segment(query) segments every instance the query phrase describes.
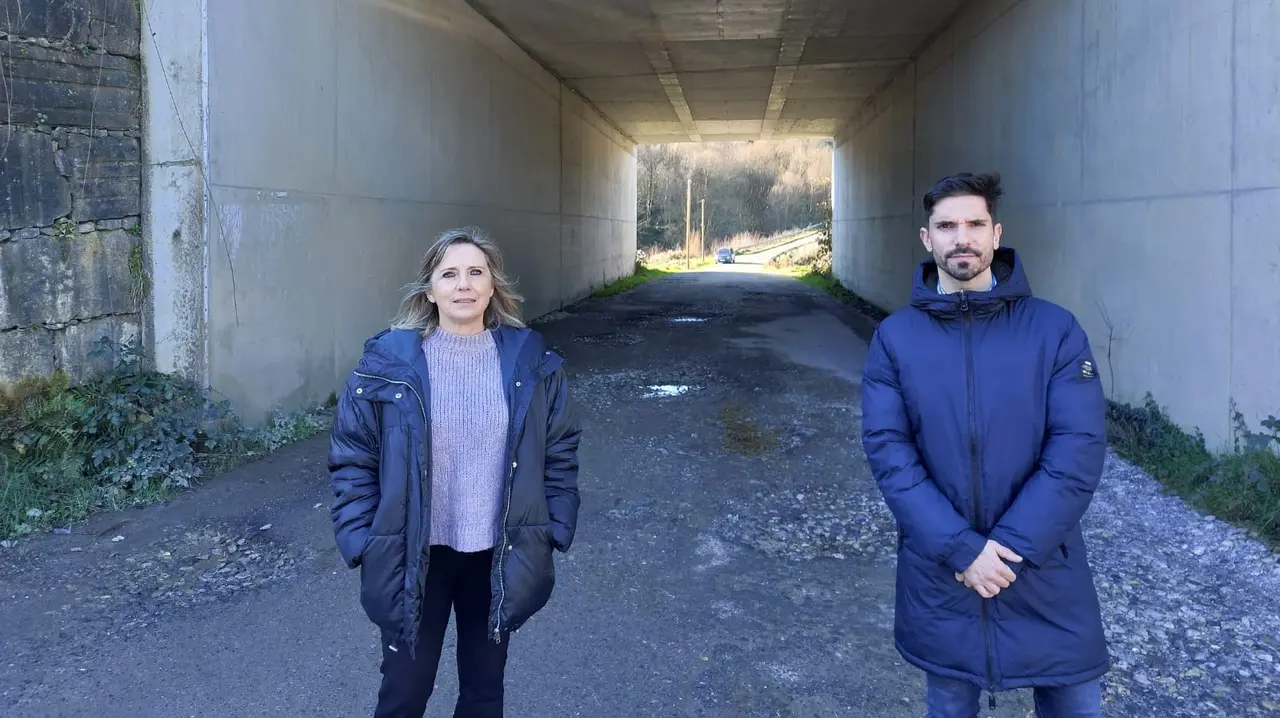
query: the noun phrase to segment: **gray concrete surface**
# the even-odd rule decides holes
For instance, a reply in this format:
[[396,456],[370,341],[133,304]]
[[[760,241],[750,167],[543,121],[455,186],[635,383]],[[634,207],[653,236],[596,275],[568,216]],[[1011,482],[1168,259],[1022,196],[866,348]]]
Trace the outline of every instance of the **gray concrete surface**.
[[962,5],[962,0],[734,0],[730,2],[666,2],[659,0],[470,0],[471,4],[608,116],[620,129],[641,144],[772,139],[799,136],[829,137],[868,98],[910,59],[912,53]]
[[138,3],[142,24],[141,58],[143,67],[145,120],[143,124],[143,232],[151,286],[149,311],[145,317],[152,331],[151,354],[158,369],[198,379],[208,378],[207,250],[211,232],[207,190],[207,50],[204,0],[148,0]]
[[205,379],[252,422],[275,406],[293,410],[322,401],[337,387],[362,338],[387,323],[398,306],[397,289],[413,280],[426,247],[443,229],[478,225],[501,243],[530,313],[550,312],[633,270],[635,250],[635,145],[461,0],[402,2],[387,0],[176,0],[145,4],[149,103],[150,220],[145,225],[155,271],[157,364]]
[[[538,325],[568,361],[573,395],[585,422],[580,533],[571,552],[557,559],[558,584],[550,606],[516,635],[509,665],[509,715],[514,718],[845,717],[918,718],[922,677],[899,658],[891,645],[894,527],[860,451],[858,383],[871,321],[797,281],[740,266],[674,275],[618,296],[576,305]],[[376,634],[358,607],[358,575],[342,567],[331,534],[324,437],[288,448],[157,508],[102,516],[68,536],[41,536],[0,554],[0,713],[7,717],[368,716],[378,683]],[[1195,513],[1133,466],[1112,457],[1085,526],[1116,667],[1106,680],[1107,717],[1230,718],[1277,715],[1280,686],[1280,569],[1276,554],[1234,528]],[[448,717],[456,691],[453,655],[446,652],[430,717]],[[1028,717],[1028,694],[1001,695],[995,718]]]
[[934,180],[953,171],[1001,171],[1007,193],[1000,215],[1006,243],[1023,253],[1034,291],[1075,311],[1089,334],[1113,398],[1140,403],[1149,390],[1184,427],[1199,427],[1214,446],[1230,439],[1233,400],[1254,431],[1262,418],[1280,412],[1280,314],[1280,245],[1264,223],[1280,209],[1280,57],[1273,38],[1280,21],[1278,0],[1176,0],[1168,2],[1070,0],[975,0],[837,135],[835,170],[835,274],[853,291],[891,310],[908,301],[913,267],[924,255],[917,233],[924,220],[919,198]]

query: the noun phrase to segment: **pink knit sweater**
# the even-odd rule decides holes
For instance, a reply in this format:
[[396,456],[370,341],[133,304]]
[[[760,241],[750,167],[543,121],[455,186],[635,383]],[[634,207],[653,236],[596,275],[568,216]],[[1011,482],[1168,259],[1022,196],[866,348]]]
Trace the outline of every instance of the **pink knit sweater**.
[[437,329],[422,342],[430,379],[431,443],[431,544],[442,544],[463,552],[481,551],[496,545],[504,481],[504,450],[509,418],[501,377],[500,359],[492,332],[464,337]]

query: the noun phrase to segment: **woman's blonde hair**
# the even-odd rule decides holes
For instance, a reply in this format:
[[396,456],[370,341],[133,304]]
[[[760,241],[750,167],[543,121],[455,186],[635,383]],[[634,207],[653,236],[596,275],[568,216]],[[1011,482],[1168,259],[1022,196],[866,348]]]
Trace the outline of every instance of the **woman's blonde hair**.
[[476,227],[445,230],[425,253],[417,280],[406,286],[399,312],[391,324],[391,329],[410,329],[420,331],[424,336],[429,335],[439,326],[439,311],[437,305],[428,299],[432,276],[443,260],[447,249],[456,244],[468,243],[480,249],[486,258],[494,290],[484,315],[486,328],[492,329],[502,325],[520,327],[524,326],[519,316],[519,304],[524,299],[514,291],[514,284],[505,274],[502,254],[496,244]]

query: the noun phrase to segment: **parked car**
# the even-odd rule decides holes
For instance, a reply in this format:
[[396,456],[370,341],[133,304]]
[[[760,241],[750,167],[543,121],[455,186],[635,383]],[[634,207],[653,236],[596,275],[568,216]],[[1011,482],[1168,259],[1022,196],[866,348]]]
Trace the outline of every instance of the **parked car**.
[[725,247],[717,250],[716,255],[716,263],[735,263],[735,256],[732,248]]

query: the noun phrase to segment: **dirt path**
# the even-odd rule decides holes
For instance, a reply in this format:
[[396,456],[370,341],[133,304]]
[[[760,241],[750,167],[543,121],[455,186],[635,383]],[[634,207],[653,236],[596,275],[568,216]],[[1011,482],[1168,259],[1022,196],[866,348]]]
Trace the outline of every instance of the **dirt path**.
[[[539,327],[567,358],[584,421],[581,530],[572,553],[559,559],[557,590],[549,607],[516,635],[509,667],[509,717],[920,717],[922,681],[892,650],[892,521],[868,476],[859,441],[858,376],[870,325],[864,318],[798,282],[762,274],[711,271],[673,276],[606,301],[588,303]],[[334,548],[327,509],[329,497],[322,439],[292,447],[159,508],[105,517],[78,535],[45,537],[0,554],[0,712],[7,716],[368,716],[378,681],[376,634],[358,607],[357,575],[343,568]],[[1255,563],[1253,588],[1234,586],[1227,606],[1200,607],[1201,617],[1235,613],[1230,624],[1197,622],[1193,602],[1222,604],[1223,596],[1152,585],[1157,578],[1184,576],[1197,559],[1189,550],[1139,551],[1142,542],[1174,540],[1142,533],[1142,520],[1113,489],[1090,520],[1116,647],[1125,662],[1109,689],[1109,716],[1264,715],[1277,664],[1264,659],[1278,601],[1265,593],[1277,570],[1264,554],[1236,553]],[[429,716],[450,716],[456,685],[452,657],[446,656]],[[1010,695],[992,716],[1026,716],[1027,695]],[[1153,647],[1162,638],[1173,647],[1206,640],[1207,657]],[[1174,506],[1147,503],[1140,510],[1180,517]],[[1148,485],[1125,473],[1126,497]],[[1173,694],[1163,676],[1178,676]],[[1140,556],[1162,556],[1160,567]]]

